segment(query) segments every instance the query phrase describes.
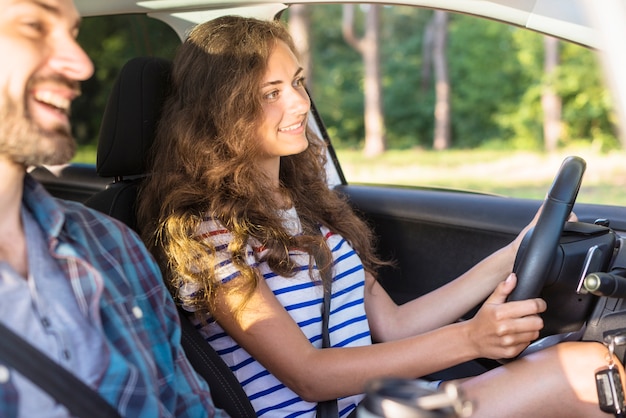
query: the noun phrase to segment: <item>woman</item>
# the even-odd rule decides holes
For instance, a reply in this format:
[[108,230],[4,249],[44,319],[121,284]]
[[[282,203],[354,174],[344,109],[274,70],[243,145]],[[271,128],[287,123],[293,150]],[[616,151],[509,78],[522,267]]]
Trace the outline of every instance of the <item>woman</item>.
[[[453,282],[414,301],[397,307],[376,280],[376,269],[385,263],[376,257],[370,231],[340,196],[327,187],[324,168],[325,147],[306,127],[310,101],[304,87],[304,77],[291,37],[282,25],[237,17],[224,17],[197,26],[179,50],[174,62],[171,94],[166,103],[152,160],[154,173],[142,190],[139,215],[144,239],[167,272],[175,298],[192,314],[202,333],[237,375],[259,416],[315,415],[316,402],[337,398],[341,416],[347,416],[360,401],[365,383],[379,377],[417,378],[475,358],[508,358],[516,356],[536,337],[543,324],[539,315],[546,307],[542,299],[504,303],[517,282],[510,270],[522,235]],[[462,382],[462,389],[477,405],[475,416],[600,416],[593,371],[607,364],[605,347],[595,343],[569,343],[555,346]],[[321,349],[322,282],[332,283],[331,348]],[[456,323],[463,314],[486,299],[474,318]]]

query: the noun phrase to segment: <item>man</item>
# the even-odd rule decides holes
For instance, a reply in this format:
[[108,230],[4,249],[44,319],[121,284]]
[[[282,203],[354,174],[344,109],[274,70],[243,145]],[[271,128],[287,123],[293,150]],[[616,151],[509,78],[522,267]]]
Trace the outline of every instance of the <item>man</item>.
[[[180,346],[180,328],[175,307],[161,280],[159,269],[136,235],[119,223],[79,204],[54,199],[26,173],[27,166],[65,163],[72,157],[75,147],[68,116],[71,101],[80,94],[79,82],[91,77],[93,64],[75,41],[80,19],[72,0],[0,0],[0,54],[3,58],[0,70],[0,236],[0,321],[94,389],[124,417],[190,417],[223,416],[223,412],[214,409],[207,384],[195,375]],[[68,411],[26,378],[2,365],[0,361],[0,417],[66,417]]]

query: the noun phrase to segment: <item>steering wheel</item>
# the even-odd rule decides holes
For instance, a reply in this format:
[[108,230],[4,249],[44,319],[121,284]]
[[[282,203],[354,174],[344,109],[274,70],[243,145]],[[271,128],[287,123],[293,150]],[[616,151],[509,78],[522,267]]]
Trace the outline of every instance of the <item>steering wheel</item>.
[[586,166],[586,162],[581,158],[571,155],[564,160],[543,203],[543,207],[536,224],[528,233],[524,240],[530,240],[524,250],[518,250],[515,263],[514,272],[517,276],[517,286],[508,297],[508,301],[524,300],[538,297],[543,289],[550,267],[558,246],[561,234],[575,202]]

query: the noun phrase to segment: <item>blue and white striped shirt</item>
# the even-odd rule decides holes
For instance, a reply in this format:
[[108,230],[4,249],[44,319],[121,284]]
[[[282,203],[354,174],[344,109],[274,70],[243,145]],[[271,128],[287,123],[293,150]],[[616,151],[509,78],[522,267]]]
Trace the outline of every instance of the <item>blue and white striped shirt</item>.
[[[243,387],[259,416],[270,417],[315,417],[316,403],[306,402],[284,385],[232,339],[217,323],[209,318],[208,323],[202,326],[196,323],[205,339],[211,344],[233,371]],[[372,344],[364,306],[364,269],[359,257],[346,240],[322,226],[321,230],[333,255],[333,283],[329,326],[331,347],[352,347]],[[247,248],[247,263],[258,269],[277,298],[301,329],[314,347],[321,348],[321,308],[323,301],[323,292],[321,284],[312,281],[308,271],[309,257],[307,253],[294,249],[290,250],[290,257],[301,267],[294,277],[283,277],[272,272],[266,262],[260,262],[266,250],[252,243]],[[227,249],[233,235],[219,223],[211,219],[206,219],[201,225],[198,234],[215,246],[217,251],[215,262],[217,280],[225,282],[235,279],[241,275],[232,261],[232,255]],[[285,226],[292,235],[303,233],[295,208],[284,212]],[[338,404],[341,417],[347,416],[364,396],[356,395],[339,399]]]

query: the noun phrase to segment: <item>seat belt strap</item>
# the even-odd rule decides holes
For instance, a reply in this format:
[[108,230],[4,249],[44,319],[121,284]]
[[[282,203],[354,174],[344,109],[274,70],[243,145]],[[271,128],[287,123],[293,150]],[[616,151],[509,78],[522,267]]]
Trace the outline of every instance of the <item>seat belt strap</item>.
[[[332,288],[332,279],[327,280],[323,280],[324,293],[322,311],[322,348],[330,348],[329,319],[331,304]],[[337,399],[331,399],[333,400],[322,401],[317,404],[317,411],[316,418],[339,418]]]
[[72,415],[81,418],[121,418],[116,409],[107,402],[96,392],[71,373],[34,347],[21,337],[0,322],[0,362],[15,370],[47,393],[54,399],[65,406]]

